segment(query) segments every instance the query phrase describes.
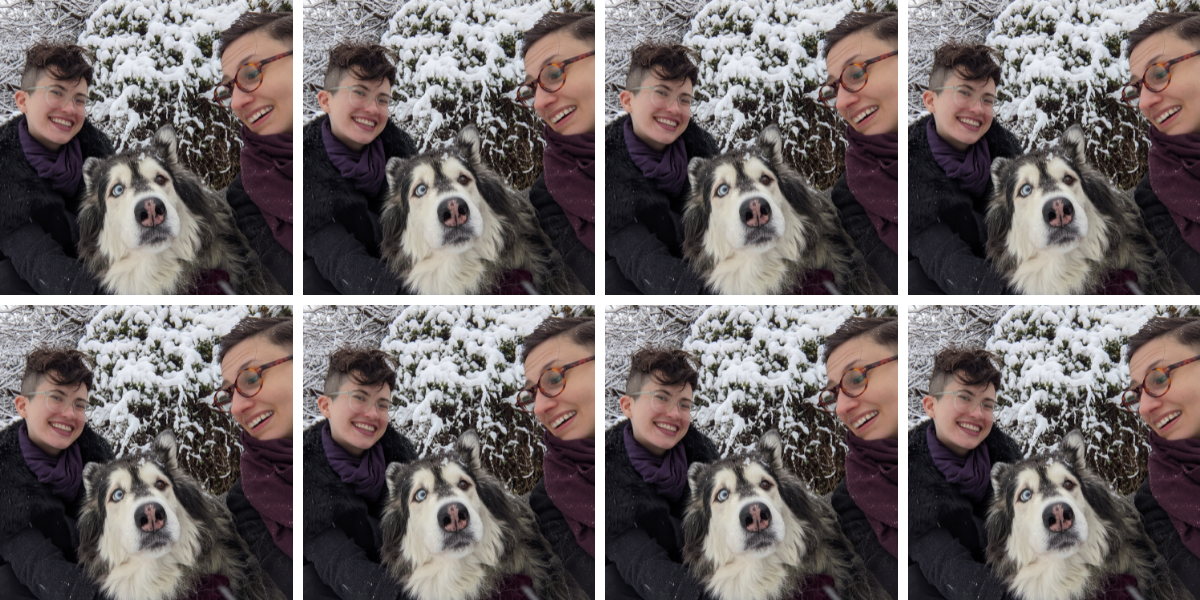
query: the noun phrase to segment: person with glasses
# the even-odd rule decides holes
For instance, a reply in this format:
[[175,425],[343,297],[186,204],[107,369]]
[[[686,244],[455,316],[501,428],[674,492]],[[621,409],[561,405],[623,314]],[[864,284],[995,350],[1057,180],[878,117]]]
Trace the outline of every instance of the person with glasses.
[[110,461],[115,457],[110,445],[87,424],[90,391],[94,388],[92,367],[84,353],[72,349],[40,347],[26,355],[24,372],[14,406],[20,418],[0,432],[0,504],[5,508],[0,514],[0,598],[17,600],[86,599],[98,597],[98,586],[76,562],[78,532],[75,520],[85,496],[82,473],[85,463]]
[[220,340],[217,358],[221,366],[222,384],[213,397],[213,408],[231,415],[241,428],[240,478],[234,482],[225,499],[238,531],[271,579],[289,599],[293,597],[292,585],[293,529],[292,513],[293,467],[293,425],[292,420],[293,388],[292,319],[288,317],[247,317]]
[[77,245],[79,239],[76,212],[83,189],[83,163],[89,158],[102,158],[114,153],[111,140],[87,119],[88,96],[94,73],[85,49],[77,45],[40,42],[27,49],[24,67],[15,97],[15,105],[22,114],[0,125],[0,189],[9,193],[0,205],[0,294],[98,294],[98,284],[78,258]]
[[304,195],[305,229],[304,287],[307,294],[406,294],[403,284],[395,277],[380,256],[380,213],[388,190],[384,168],[391,157],[405,158],[418,153],[414,140],[391,121],[392,87],[396,82],[396,69],[383,46],[344,42],[330,50],[323,88],[316,97],[325,114],[304,126]]
[[825,35],[824,56],[828,74],[826,83],[818,89],[817,98],[825,106],[836,110],[846,122],[846,171],[831,190],[831,198],[837,208],[843,227],[852,238],[866,261],[895,295],[898,289],[897,245],[898,241],[898,18],[896,12],[862,13],[849,13]]
[[304,541],[304,598],[309,599],[371,600],[408,598],[402,585],[392,580],[380,562],[381,514],[388,497],[385,474],[388,463],[411,461],[419,457],[413,444],[392,426],[390,417],[396,405],[392,400],[397,378],[393,358],[382,350],[341,347],[331,355],[318,408],[324,418],[304,431],[305,472],[304,501],[305,518]]
[[984,349],[945,347],[936,355],[922,406],[929,419],[909,432],[909,598],[984,599],[998,600],[1005,597],[1005,586],[986,565],[987,533],[985,527],[986,514],[995,490],[991,488],[991,466],[1000,462],[1010,463],[1024,459],[1018,444],[994,424],[997,399],[1002,380],[993,355]]
[[987,229],[983,218],[994,187],[991,175],[992,159],[1017,157],[1024,152],[1016,137],[999,123],[994,122],[997,90],[1003,74],[995,50],[983,44],[946,43],[935,51],[926,91],[921,94],[925,108],[931,113],[909,126],[909,227],[910,233],[909,294],[1006,294],[1005,278],[995,271],[986,258]]
[[605,566],[606,598],[695,600],[708,597],[701,583],[682,562],[682,520],[689,495],[688,468],[692,463],[720,460],[716,445],[701,430],[690,428],[694,397],[700,379],[690,355],[683,350],[646,347],[634,352],[624,393],[619,400],[621,411],[627,417],[606,430],[606,557]]
[[226,198],[232,209],[238,226],[273,277],[290,295],[292,288],[293,237],[292,154],[293,67],[292,46],[293,21],[291,12],[249,13],[242,15],[220,35],[217,55],[221,62],[222,80],[213,90],[213,101],[232,112],[242,122],[241,135],[243,142],[239,161],[241,169],[226,191]]
[[563,258],[564,263],[593,294],[595,290],[595,171],[594,133],[595,129],[595,18],[593,12],[552,12],[544,15],[522,38],[519,55],[524,61],[525,77],[515,96],[518,104],[534,111],[546,124],[543,131],[546,144],[542,159],[544,172],[529,189],[529,198],[535,209],[541,226]]
[[608,294],[705,294],[704,282],[684,262],[682,215],[689,187],[688,166],[691,157],[708,158],[720,153],[715,139],[697,124],[690,122],[699,70],[693,62],[693,51],[686,46],[645,41],[632,51],[624,89],[620,94],[621,107],[627,114],[606,127],[606,244],[605,285]]
[[1200,290],[1200,208],[1195,201],[1200,181],[1200,104],[1200,59],[1195,58],[1200,50],[1200,12],[1152,13],[1130,34],[1126,49],[1131,79],[1120,91],[1121,100],[1129,107],[1140,112],[1149,124],[1148,173],[1135,189],[1134,196],[1148,230],[1185,282],[1194,290]]
[[1148,477],[1134,495],[1134,502],[1147,533],[1172,570],[1194,596],[1200,597],[1200,513],[1196,501],[1200,496],[1200,317],[1152,318],[1129,340],[1126,354],[1131,384],[1121,397],[1122,407],[1140,416],[1147,426],[1149,447]]

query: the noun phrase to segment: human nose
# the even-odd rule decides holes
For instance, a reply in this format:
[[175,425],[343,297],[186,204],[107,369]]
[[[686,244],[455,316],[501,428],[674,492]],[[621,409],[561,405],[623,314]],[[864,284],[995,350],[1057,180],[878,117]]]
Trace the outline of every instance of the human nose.
[[239,118],[243,118],[242,112],[248,108],[253,101],[254,97],[252,92],[245,92],[233,82],[231,82],[232,91],[232,95],[230,107]]
[[1154,397],[1148,394],[1144,386],[1138,390],[1139,400],[1138,411],[1141,417],[1147,422],[1149,422],[1153,413],[1161,407],[1163,403],[1162,399]]
[[1148,120],[1152,118],[1153,108],[1162,101],[1161,92],[1155,92],[1151,90],[1143,84],[1140,88],[1138,108]]
[[254,402],[251,397],[244,396],[236,387],[232,391],[231,413],[238,418],[253,406]]
[[535,398],[534,411],[535,415],[543,417],[547,416],[550,411],[557,407],[557,402],[556,398],[546,396],[539,388],[536,392]]
[[533,85],[535,86],[535,99],[534,106],[535,110],[544,110],[553,104],[557,99],[556,93],[545,90],[539,83],[535,82]]

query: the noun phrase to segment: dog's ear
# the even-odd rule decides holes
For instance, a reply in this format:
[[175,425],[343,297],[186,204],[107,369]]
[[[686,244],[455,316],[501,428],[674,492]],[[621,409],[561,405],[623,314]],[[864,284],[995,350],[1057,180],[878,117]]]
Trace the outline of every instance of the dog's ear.
[[689,486],[693,495],[699,492],[699,482],[702,480],[703,474],[706,464],[701,462],[694,462],[689,465],[687,474],[689,482]]
[[[688,165],[688,174],[690,186],[694,189],[698,189],[698,186],[709,163],[709,159],[696,157],[691,159]],[[701,190],[702,193],[707,193],[707,190]]]
[[1002,181],[1004,169],[1011,159],[1002,157],[997,157],[992,159],[991,172],[993,183],[996,190],[1002,190]]
[[455,447],[456,452],[469,464],[473,471],[478,471],[482,469],[481,454],[481,443],[474,429],[465,431],[461,434],[456,442]]
[[400,474],[404,467],[404,463],[398,462],[393,462],[388,465],[385,474],[385,480],[387,485],[389,497],[394,495],[396,491],[396,487],[400,479]]
[[96,157],[88,157],[83,164],[83,179],[86,190],[92,190],[99,181],[102,176],[102,161]]
[[1001,493],[1003,477],[1007,470],[1011,468],[1010,464],[1002,462],[997,462],[992,465],[991,478],[993,488],[997,494]]
[[767,458],[773,469],[777,471],[784,469],[783,456],[782,439],[777,431],[773,429],[766,432],[760,439],[757,444],[757,450]]
[[470,167],[474,170],[479,170],[483,165],[481,153],[481,140],[478,131],[474,125],[468,124],[458,134],[455,140],[455,145],[459,151],[467,160]]
[[152,139],[152,145],[160,159],[170,167],[174,169],[179,166],[178,148],[178,139],[175,131],[171,125],[167,124],[159,128],[154,135]]
[[1076,165],[1082,165],[1087,164],[1086,145],[1086,140],[1083,129],[1080,125],[1076,124],[1068,128],[1064,133],[1060,141],[1060,143]]
[[776,168],[784,163],[783,154],[783,146],[782,133],[777,125],[771,124],[760,132],[757,142],[761,152],[772,168]]
[[1063,439],[1060,446],[1061,450],[1075,461],[1075,468],[1079,470],[1086,468],[1086,445],[1085,440],[1080,430],[1076,429],[1069,432]]
[[404,171],[406,160],[399,157],[393,157],[386,163],[385,172],[388,184],[388,188],[390,192],[396,192],[402,183],[400,175]]
[[170,429],[160,432],[152,444],[151,451],[158,456],[167,467],[173,470],[178,469],[178,456],[176,436]]
[[93,462],[89,462],[84,466],[83,473],[83,480],[85,493],[85,497],[91,496],[93,489],[99,484],[95,479],[102,467],[101,463]]

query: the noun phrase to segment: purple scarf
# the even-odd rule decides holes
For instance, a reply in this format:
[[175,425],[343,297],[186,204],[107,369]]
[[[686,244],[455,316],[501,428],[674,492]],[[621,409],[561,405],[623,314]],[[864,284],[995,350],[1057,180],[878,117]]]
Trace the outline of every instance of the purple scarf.
[[673,503],[681,499],[688,483],[688,465],[687,456],[682,444],[678,443],[661,457],[655,456],[643,447],[634,437],[631,422],[624,429],[625,450],[632,464],[646,483],[650,484],[658,493],[666,497]]
[[595,439],[560,440],[544,429],[543,441],[546,447],[543,462],[544,481],[547,493],[553,503],[563,514],[578,544],[591,556],[595,557]]
[[655,183],[658,188],[672,197],[678,197],[682,192],[688,180],[688,159],[684,142],[681,137],[661,151],[656,151],[640,139],[634,131],[631,118],[626,120],[623,130],[624,137],[631,159],[639,168],[647,179]]
[[927,136],[931,151],[936,161],[950,178],[958,182],[963,190],[976,197],[982,196],[991,177],[991,164],[990,149],[986,139],[982,138],[972,145],[964,152],[957,151],[937,133],[935,120],[931,117],[927,123]]
[[934,463],[950,483],[955,484],[965,496],[975,502],[980,502],[984,499],[990,482],[991,464],[989,452],[985,442],[968,452],[966,456],[959,456],[949,449],[937,438],[934,424],[931,422],[927,432],[927,444]]
[[1149,481],[1152,494],[1170,517],[1183,543],[1194,554],[1200,557],[1200,505],[1197,501],[1200,496],[1200,439],[1166,440],[1152,430],[1149,437],[1152,451],[1149,457]]
[[77,193],[82,177],[82,167],[83,161],[80,142],[76,136],[57,150],[52,151],[46,148],[29,133],[27,119],[22,119],[18,127],[20,142],[27,160],[41,178],[48,180],[54,190],[71,197]]
[[378,136],[360,152],[353,151],[334,135],[331,129],[330,120],[327,118],[322,126],[322,136],[325,148],[331,162],[338,170],[344,178],[354,183],[356,188],[373,198],[379,195],[385,178],[385,169],[387,161],[384,151],[382,140]]
[[845,156],[847,183],[855,199],[864,207],[881,240],[893,251],[898,251],[898,134],[863,135],[847,125],[847,148]]
[[292,147],[292,133],[262,136],[253,132],[243,125],[241,131],[244,144],[240,158],[243,184],[252,201],[260,208],[275,239],[291,254],[293,248]]
[[847,431],[846,438],[848,449],[845,462],[847,489],[854,502],[866,515],[880,544],[894,557],[898,556],[898,439],[885,439],[866,441]]
[[293,520],[292,516],[293,468],[293,440],[285,438],[261,442],[242,429],[240,439],[243,449],[240,460],[243,489],[249,501],[262,518],[276,545],[291,558],[292,554]]
[[1195,250],[1200,251],[1200,204],[1197,200],[1197,190],[1200,186],[1200,134],[1165,135],[1151,125],[1150,136],[1152,142],[1148,157],[1151,186],[1155,194],[1167,208],[1186,242]]
[[40,482],[49,486],[53,494],[71,503],[76,499],[82,480],[82,472],[83,468],[81,452],[77,443],[73,443],[56,457],[51,457],[29,439],[26,422],[19,426],[19,442],[26,464],[37,477]]
[[546,186],[552,197],[563,209],[578,239],[591,251],[595,252],[595,153],[594,134],[561,135],[555,132],[547,125],[544,129],[546,147],[543,156]]
[[377,443],[357,458],[344,449],[332,438],[330,426],[327,421],[322,430],[322,440],[327,459],[331,467],[339,476],[343,482],[351,486],[355,493],[373,503],[379,499],[385,484],[386,463],[382,446]]

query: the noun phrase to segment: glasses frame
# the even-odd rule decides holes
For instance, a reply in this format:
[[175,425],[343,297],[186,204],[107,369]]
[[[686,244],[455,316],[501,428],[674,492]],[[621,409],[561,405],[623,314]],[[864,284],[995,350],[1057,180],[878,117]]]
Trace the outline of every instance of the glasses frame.
[[[515,398],[515,406],[523,412],[529,413],[533,412],[533,407],[536,401],[536,397],[539,392],[545,397],[550,398],[556,397],[564,392],[566,388],[565,372],[570,369],[595,360],[597,356],[593,355],[559,367],[555,367],[547,369],[539,376],[538,382],[531,386],[518,391]],[[557,372],[563,376],[563,388],[556,393],[551,394],[542,389],[541,384],[542,379],[550,372]],[[532,395],[532,400],[525,402],[520,402],[521,394],[529,391]]]
[[[673,97],[672,101],[665,106],[660,106],[655,102],[653,96],[650,101],[658,108],[662,110],[668,110],[674,104],[678,104],[681,111],[691,112],[692,106],[685,106],[682,102],[682,94]],[[649,89],[656,89],[664,86],[641,86],[634,88],[626,88],[626,91],[632,92]],[[695,101],[694,95],[691,102]]]
[[[378,95],[375,102],[370,102],[365,106],[358,106],[354,101],[352,96],[349,101],[351,105],[361,110],[364,110],[372,104],[378,104]],[[327,91],[331,92],[336,90],[349,89],[353,89],[356,87],[363,87],[361,86],[337,86],[339,87],[327,88],[322,91]],[[393,99],[389,94],[388,97],[388,102],[385,109],[390,111],[392,105]]]
[[[845,371],[839,379],[837,385],[823,389],[818,393],[817,397],[818,405],[829,414],[835,411],[831,408],[836,406],[839,390],[848,397],[853,398],[859,397],[867,390],[869,383],[869,378],[867,372],[875,368],[898,360],[898,355],[895,355],[861,367],[852,368]],[[842,384],[846,375],[853,371],[857,371],[863,374],[864,380],[864,387],[862,391],[856,394],[849,393]],[[833,392],[833,400],[827,403],[822,400],[822,396],[827,392]]]
[[[49,394],[57,392],[55,390],[45,390],[41,391],[37,391],[26,394],[21,394],[31,401],[30,396],[35,396],[39,394],[47,394],[47,396],[49,401]],[[84,399],[87,405],[87,407],[82,411],[86,418],[86,416],[91,409],[90,401],[90,397]],[[73,414],[77,411],[72,404],[71,410]]]
[[[349,390],[336,392],[324,395],[331,397],[338,395],[347,394],[353,395],[354,393],[358,393],[358,390]],[[385,413],[391,415],[398,408],[399,404],[393,403],[389,401],[389,408]],[[366,411],[361,411],[360,415],[361,414],[365,414]],[[353,396],[350,397],[353,399]]]
[[[250,398],[260,393],[263,387],[261,384],[255,392],[248,394],[237,387],[237,382],[245,371],[253,371],[261,378],[264,371],[270,368],[292,360],[293,356],[290,355],[256,367],[248,367],[239,371],[233,383],[229,386],[219,389],[213,393],[213,407],[221,412],[228,414],[232,411],[225,409],[231,406],[233,393],[236,392],[246,398]],[[220,393],[225,393],[230,396],[230,400],[222,402],[218,400]]]
[[[971,394],[965,390],[954,390],[952,391],[945,391],[934,393],[928,393],[929,396],[940,396],[946,394],[956,394],[955,399],[958,398],[957,394],[962,393],[970,394],[972,398],[981,409],[985,399],[975,399],[973,394]],[[994,406],[992,411],[982,410],[985,415],[990,414],[994,416],[996,407]],[[963,411],[967,414],[973,413],[976,407],[972,407],[969,411]],[[998,404],[998,398],[993,400],[992,399],[993,404]],[[961,409],[956,402],[956,406],[961,412]]]
[[[1149,370],[1143,378],[1142,383],[1136,386],[1127,389],[1123,391],[1120,397],[1121,407],[1130,412],[1136,412],[1135,406],[1140,404],[1141,395],[1143,392],[1153,398],[1158,398],[1163,396],[1170,391],[1171,381],[1170,373],[1174,370],[1194,362],[1200,361],[1200,355],[1198,355],[1164,367]],[[1155,371],[1162,371],[1167,377],[1167,388],[1160,394],[1155,394],[1149,391],[1145,386],[1145,380]],[[1136,394],[1135,398],[1138,399],[1134,402],[1127,402],[1125,396],[1131,392]]]
[[[527,108],[533,108],[536,97],[536,90],[539,86],[545,91],[552,93],[562,89],[566,82],[566,66],[595,55],[596,51],[595,50],[555,63],[550,63],[543,66],[539,71],[538,77],[533,81],[521,84],[517,89],[514,101],[518,104]],[[554,66],[561,70],[563,74],[562,83],[553,89],[552,89],[540,81],[546,68]],[[521,91],[526,88],[530,88],[532,92],[529,97],[529,102],[527,103],[521,99]]]
[[[824,84],[817,89],[817,100],[827,108],[836,108],[838,86],[843,87],[850,92],[858,92],[865,88],[870,77],[866,67],[891,57],[899,55],[898,49],[861,62],[848,64],[842,70],[837,80],[831,83]],[[856,89],[852,89],[842,81],[846,71],[850,66],[858,66],[864,71],[864,80],[862,86]],[[832,103],[824,98],[822,92],[826,88],[832,88]]]
[[[221,83],[214,87],[212,97],[213,102],[225,108],[229,108],[232,104],[233,92],[232,85],[235,85],[245,93],[251,93],[257,90],[265,80],[265,73],[263,66],[293,54],[293,49],[289,51],[264,59],[255,63],[249,63],[239,66],[234,76],[229,82]],[[248,66],[254,66],[260,73],[260,78],[258,84],[253,87],[248,89],[240,83],[239,78],[241,70]],[[228,103],[218,98],[217,94],[222,88],[229,89],[230,94],[228,98]]]
[[[57,109],[61,109],[68,105],[73,104],[73,98],[67,98],[66,103],[62,106],[56,106],[49,100],[49,93],[47,93],[45,102],[49,107]],[[29,88],[22,88],[22,91],[30,92],[41,89],[42,90],[50,90],[59,87],[59,89],[64,89],[59,86],[36,86]],[[85,95],[84,100],[84,106],[81,108],[86,111],[88,99]],[[65,92],[63,97],[66,97]]]
[[[695,400],[686,400],[694,406],[685,411],[680,404],[682,400],[668,399],[669,405],[667,411],[659,411],[664,414],[665,414],[670,412],[670,406],[676,406],[682,414],[691,415],[692,409],[694,409]],[[660,390],[648,390],[650,391],[645,391],[623,394],[630,397],[648,394],[654,394]],[[652,403],[653,401],[653,395],[652,397]]]
[[[1171,82],[1172,75],[1171,67],[1176,64],[1184,61],[1196,56],[1200,56],[1200,49],[1193,52],[1179,57],[1163,63],[1155,63],[1148,65],[1139,81],[1122,86],[1120,90],[1121,98],[1121,102],[1132,108],[1138,108],[1132,99],[1136,99],[1140,103],[1140,95],[1143,87],[1155,93],[1160,93],[1166,89]],[[1167,82],[1159,89],[1155,89],[1145,82],[1145,78],[1149,71],[1153,66],[1161,66],[1167,71]],[[1126,89],[1132,88],[1137,93],[1130,95],[1126,95]]]
[[[966,86],[944,86],[937,88],[927,88],[927,91],[931,91],[935,92],[945,90],[955,90],[956,92],[961,88],[966,88],[973,94],[978,94],[977,104],[979,102],[984,109],[989,109],[994,112],[995,108],[995,101],[999,99],[993,93],[993,105],[989,107],[983,103],[983,93],[972,89]],[[971,105],[964,107],[958,103],[957,96],[954,101],[957,106],[964,110],[970,110],[977,102],[973,102]]]

